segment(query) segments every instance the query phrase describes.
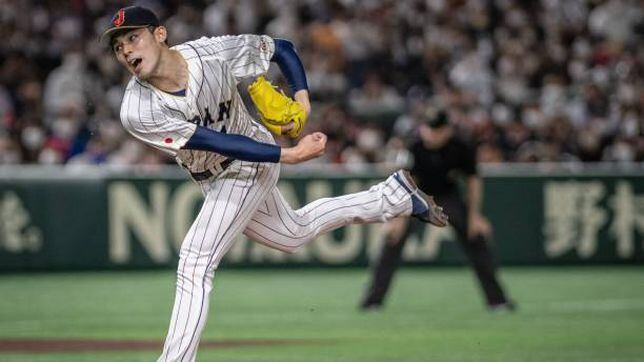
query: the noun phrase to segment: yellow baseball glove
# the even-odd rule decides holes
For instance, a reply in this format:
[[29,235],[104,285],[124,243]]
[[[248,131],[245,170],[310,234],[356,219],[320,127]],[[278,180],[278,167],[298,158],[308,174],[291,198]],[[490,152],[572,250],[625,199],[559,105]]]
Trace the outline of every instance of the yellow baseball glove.
[[262,124],[272,133],[278,135],[282,135],[281,127],[294,121],[294,127],[286,133],[289,137],[294,138],[298,137],[307,121],[307,115],[301,104],[279,91],[268,81],[261,75],[247,88],[252,100],[258,110]]

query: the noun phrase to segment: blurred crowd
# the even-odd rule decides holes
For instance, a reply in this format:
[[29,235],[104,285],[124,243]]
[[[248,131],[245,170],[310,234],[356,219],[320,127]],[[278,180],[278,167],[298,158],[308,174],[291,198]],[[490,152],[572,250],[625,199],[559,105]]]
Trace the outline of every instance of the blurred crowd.
[[[478,145],[478,158],[484,162],[597,161],[628,162],[644,160],[644,12],[641,0],[461,0],[381,0],[307,0],[139,1],[133,2],[90,0],[50,1],[0,1],[0,164],[25,163],[56,164],[165,164],[173,160],[124,134],[118,116],[124,85],[129,78],[97,38],[117,8],[134,3],[152,8],[169,28],[171,45],[203,36],[254,33],[290,39],[296,46],[306,68],[314,109],[306,131],[321,130],[329,135],[328,152],[322,162],[352,164],[375,162],[398,162],[406,158],[406,145],[416,137],[416,126],[438,108],[446,109],[457,132]],[[278,79],[280,70],[271,69],[271,78]]]

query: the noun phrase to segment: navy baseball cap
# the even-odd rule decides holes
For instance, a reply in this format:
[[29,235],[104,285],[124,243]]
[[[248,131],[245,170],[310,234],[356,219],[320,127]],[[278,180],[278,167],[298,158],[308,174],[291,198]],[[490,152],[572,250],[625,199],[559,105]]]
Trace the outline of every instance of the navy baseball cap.
[[156,27],[160,25],[159,19],[157,17],[152,11],[146,8],[138,6],[130,6],[118,10],[111,20],[110,25],[103,33],[100,38],[101,42],[107,39],[110,40],[115,33],[121,30],[128,29],[133,29],[151,26]]

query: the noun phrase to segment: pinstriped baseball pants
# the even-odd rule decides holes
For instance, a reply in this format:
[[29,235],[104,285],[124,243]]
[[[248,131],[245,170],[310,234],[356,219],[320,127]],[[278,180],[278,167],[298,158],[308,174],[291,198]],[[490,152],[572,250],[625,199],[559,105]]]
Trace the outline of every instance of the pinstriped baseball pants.
[[280,168],[279,164],[259,163],[236,161],[220,177],[200,183],[206,196],[203,205],[182,243],[177,274],[176,295],[169,328],[162,354],[157,361],[195,361],[201,333],[207,320],[209,304],[209,295],[213,285],[214,272],[222,258],[232,245],[234,239],[241,231],[253,240],[273,248],[287,252],[293,252],[321,234],[352,223],[384,222],[398,216],[410,214],[412,206],[409,194],[391,177],[365,191],[337,197],[319,199],[297,210],[293,210],[284,199],[276,186]]

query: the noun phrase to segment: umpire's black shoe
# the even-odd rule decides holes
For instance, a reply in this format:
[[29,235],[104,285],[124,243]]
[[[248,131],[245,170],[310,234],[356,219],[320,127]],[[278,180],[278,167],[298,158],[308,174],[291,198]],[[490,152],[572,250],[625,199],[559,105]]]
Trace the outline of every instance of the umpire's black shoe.
[[443,212],[443,208],[437,205],[432,197],[426,194],[417,187],[413,179],[407,170],[402,170],[402,169],[394,173],[394,177],[406,190],[410,194],[412,202],[412,216],[413,216],[424,222],[430,223],[436,226],[443,227],[448,224],[448,216]]
[[359,309],[366,312],[373,311],[377,311],[382,310],[383,306],[382,302],[378,302],[366,300],[359,305]]
[[497,303],[492,304],[488,304],[487,308],[489,312],[494,313],[499,313],[512,312],[516,311],[517,307],[516,303],[514,301],[508,300],[508,301]]

